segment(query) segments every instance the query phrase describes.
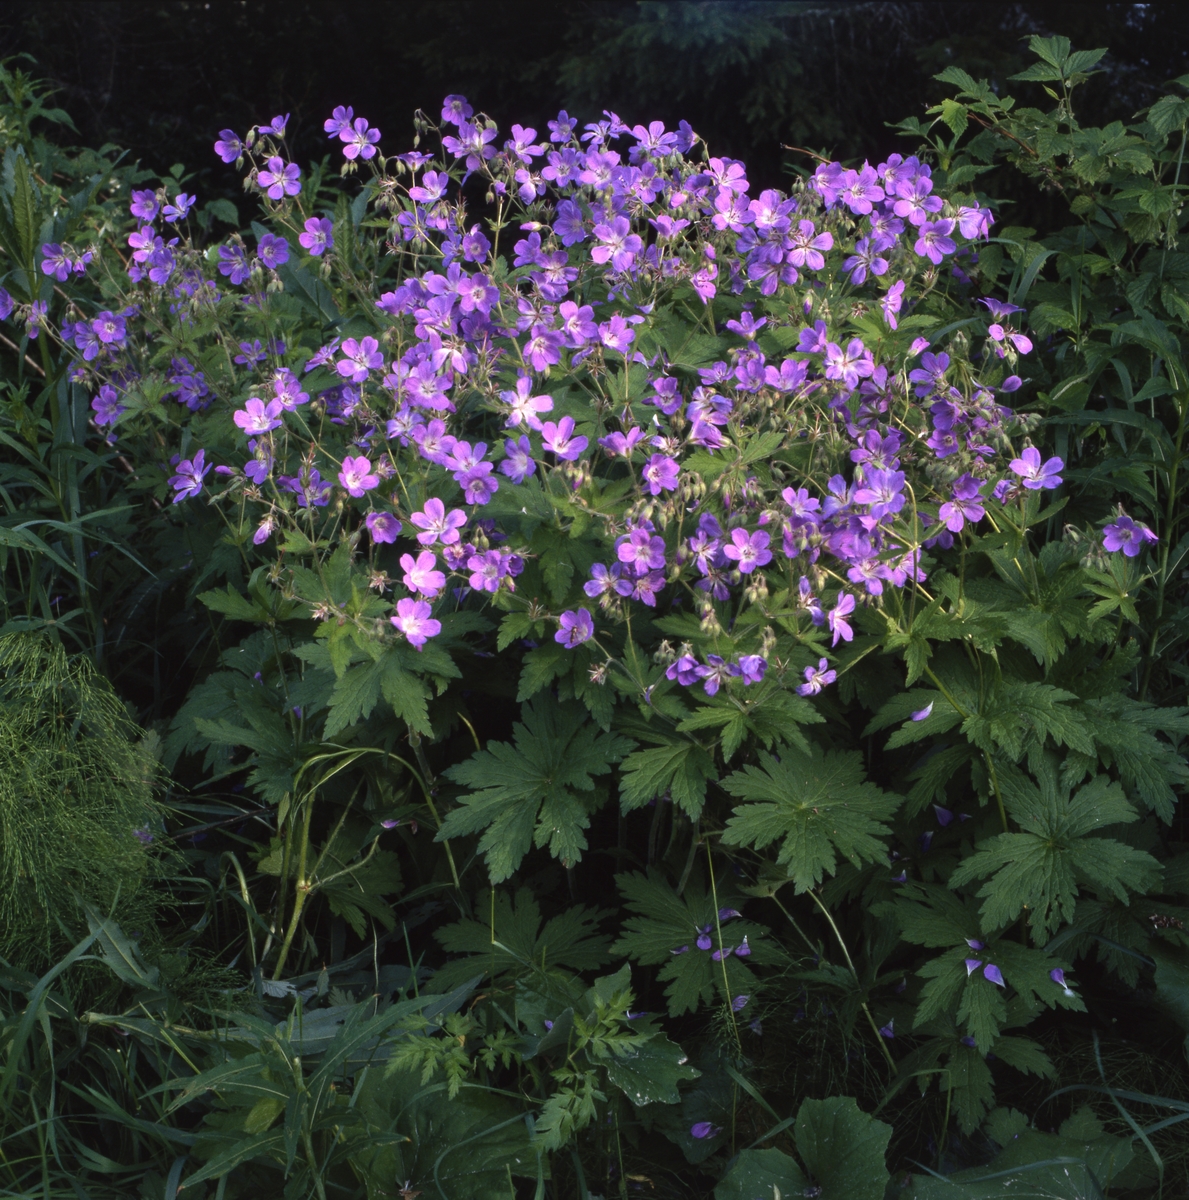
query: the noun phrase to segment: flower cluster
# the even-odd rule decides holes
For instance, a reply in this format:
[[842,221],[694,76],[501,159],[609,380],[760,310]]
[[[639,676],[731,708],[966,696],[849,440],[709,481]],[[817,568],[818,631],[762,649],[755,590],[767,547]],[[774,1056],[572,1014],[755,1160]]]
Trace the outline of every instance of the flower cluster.
[[[312,348],[252,337],[233,356],[240,373],[216,392],[206,367],[175,353],[167,380],[172,395],[198,415],[220,394],[235,397],[222,435],[243,465],[217,468],[224,495],[244,495],[257,547],[318,511],[394,551],[402,567],[390,625],[418,649],[441,631],[434,605],[473,593],[507,607],[533,552],[529,502],[541,495],[594,513],[601,552],[578,585],[589,603],[558,612],[555,643],[596,653],[598,621],[624,621],[635,604],[655,614],[690,607],[710,634],[779,593],[785,613],[832,651],[853,640],[860,611],[928,578],[929,554],[952,547],[999,505],[1060,485],[1062,460],[1012,445],[1015,415],[999,400],[1022,382],[1004,372],[1032,350],[1015,306],[982,296],[991,318],[979,354],[930,343],[912,309],[943,275],[969,292],[969,277],[959,266],[991,228],[988,210],[936,193],[928,163],[898,155],[854,169],[826,162],[787,193],[752,189],[743,163],[707,154],[690,126],[628,125],[611,112],[582,129],[563,111],[543,135],[515,124],[506,139],[461,96],[449,96],[441,109],[441,161],[417,150],[386,160],[376,152],[380,132],[342,106],[324,124],[351,164],[372,169],[375,204],[403,270],[375,299],[370,333],[357,324]],[[139,370],[128,324],[158,304],[185,321],[204,304],[263,320],[296,255],[325,274],[338,263],[334,217],[301,207],[300,168],[284,159],[284,115],[240,137],[225,129],[214,147],[224,161],[247,163],[250,182],[276,204],[276,222],[296,237],[259,231],[253,250],[237,234],[205,256],[171,234],[196,201],[185,193],[133,192],[129,306],[65,324],[63,334],[82,355],[76,377],[95,382],[94,419],[114,437]],[[724,687],[765,683],[775,633],[759,619],[750,645],[732,636],[727,653],[696,653],[687,645],[664,665],[666,680],[714,696]],[[203,448],[173,462],[173,502],[203,495],[210,469]],[[666,331],[676,305],[703,323],[713,353],[691,359]],[[1122,515],[1105,530],[1106,546],[1134,556],[1151,534]],[[471,220],[459,188],[472,175],[485,180],[495,220]],[[811,698],[837,679],[828,657],[817,653],[795,690]],[[55,275],[87,265],[67,247],[46,245],[42,270]],[[498,232],[518,223],[505,259],[497,256]],[[622,498],[618,515],[599,501],[609,488]],[[44,314],[24,313],[34,336]],[[336,429],[337,449],[314,430]]]

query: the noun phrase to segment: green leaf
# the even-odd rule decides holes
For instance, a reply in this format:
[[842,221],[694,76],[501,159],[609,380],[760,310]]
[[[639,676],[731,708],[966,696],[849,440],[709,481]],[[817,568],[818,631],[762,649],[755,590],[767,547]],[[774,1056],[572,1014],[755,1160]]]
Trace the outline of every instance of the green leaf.
[[522,707],[522,721],[514,725],[514,743],[490,742],[488,748],[446,771],[447,777],[472,790],[459,797],[460,806],[446,817],[437,840],[484,832],[478,847],[486,857],[492,883],[508,879],[533,844],[548,847],[553,855],[569,863],[578,860],[586,846],[584,831],[589,823],[595,776],[606,774],[633,746],[627,738],[604,733],[591,723],[585,707],[575,702],[561,703],[545,698]]
[[805,752],[784,747],[780,758],[761,751],[760,766],[748,766],[723,780],[723,789],[744,802],[729,820],[723,838],[728,845],[748,845],[761,849],[778,840],[782,842],[777,862],[786,866],[799,894],[810,889],[835,870],[838,854],[857,866],[862,862],[886,861],[887,847],[881,839],[891,835],[886,823],[902,800],[865,781],[860,752]]
[[622,769],[620,799],[624,812],[631,811],[668,792],[671,798],[695,821],[700,816],[705,799],[707,783],[716,774],[713,757],[696,742],[685,738],[653,748],[635,751],[626,758]]
[[630,1051],[609,1060],[605,1067],[608,1081],[623,1092],[636,1108],[656,1103],[670,1105],[677,1104],[680,1099],[678,1083],[698,1078],[700,1073],[690,1064],[684,1051],[661,1033],[637,1036],[629,1043]]
[[449,963],[434,974],[434,987],[445,991],[477,974],[495,977],[508,973],[515,974],[530,966],[539,969],[565,967],[575,971],[590,971],[608,962],[609,939],[597,931],[597,924],[609,914],[604,911],[573,905],[543,925],[539,907],[530,890],[521,888],[513,898],[503,891],[481,894],[476,902],[476,919],[464,919],[437,930],[435,936],[449,953],[468,956]]
[[851,1097],[833,1097],[820,1100],[806,1099],[800,1107],[794,1129],[796,1147],[810,1177],[821,1189],[821,1200],[882,1200],[889,1178],[885,1163],[885,1155],[892,1128],[863,1112]]
[[1159,864],[1149,854],[1098,834],[1109,825],[1135,821],[1138,815],[1123,795],[1120,785],[1098,775],[1073,796],[1059,785],[1055,769],[1047,763],[1039,774],[1039,788],[1017,772],[1003,774],[1001,784],[1008,811],[1023,832],[1001,834],[980,843],[978,852],[963,860],[950,878],[951,887],[959,887],[981,877],[989,879],[977,894],[985,900],[981,910],[985,930],[997,929],[1013,921],[1023,908],[1029,909],[1028,922],[1038,943],[1046,940],[1063,921],[1072,921],[1078,894],[1086,886],[1127,903],[1129,891],[1145,892],[1159,885]]
[[1113,1194],[1134,1153],[1127,1139],[1103,1135],[1101,1125],[1076,1114],[1063,1124],[1058,1135],[1026,1128],[1015,1133],[1001,1151],[988,1165],[959,1171],[944,1178],[914,1176],[909,1187],[900,1191],[905,1200],[1000,1200],[1003,1196],[1016,1200],[1079,1200]]
[[256,601],[244,599],[228,582],[226,592],[199,592],[198,599],[213,612],[219,612],[233,620],[248,620],[259,625],[272,619],[271,613]]
[[805,1178],[795,1160],[777,1149],[744,1149],[732,1162],[730,1169],[715,1189],[714,1200],[769,1200],[776,1196],[793,1198],[805,1195],[807,1187]]
[[[713,893],[691,878],[680,897],[655,870],[647,876],[637,873],[615,877],[628,909],[637,914],[623,921],[623,931],[612,947],[612,954],[623,954],[644,965],[659,966],[658,979],[665,983],[669,1012],[674,1016],[697,1009],[699,1003],[712,1001],[717,991],[733,996],[753,992],[757,979],[738,957],[728,954],[721,963],[712,960],[714,950],[731,950],[746,938],[753,953],[747,959],[762,964],[770,960],[765,928],[744,919],[718,923]],[[709,926],[712,951],[704,953],[695,947],[700,932]],[[729,903],[731,898],[720,891],[719,904]]]
[[331,291],[321,280],[311,274],[309,270],[295,262],[291,261],[281,265],[276,272],[284,286],[286,293],[295,295],[312,314],[328,323],[338,320],[340,316]]

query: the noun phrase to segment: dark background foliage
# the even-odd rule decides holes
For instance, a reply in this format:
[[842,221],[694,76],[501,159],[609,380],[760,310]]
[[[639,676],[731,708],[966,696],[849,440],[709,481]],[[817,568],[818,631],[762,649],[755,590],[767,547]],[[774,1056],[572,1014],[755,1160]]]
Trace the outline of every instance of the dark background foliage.
[[543,125],[562,106],[588,120],[608,106],[630,122],[688,119],[717,152],[745,159],[755,182],[778,183],[787,145],[805,146],[844,158],[883,155],[896,144],[885,124],[919,113],[939,95],[931,76],[953,62],[998,84],[1025,65],[1026,35],[1062,33],[1079,46],[1112,47],[1081,99],[1080,118],[1088,125],[1130,114],[1158,97],[1166,80],[1189,70],[1189,7],[1175,4],[1044,4],[809,2],[801,0],[506,0],[441,0],[431,5],[270,0],[262,2],[85,3],[62,1],[0,7],[0,57],[25,52],[61,91],[58,100],[75,118],[83,144],[117,143],[160,172],[181,161],[209,188],[236,188],[236,177],[209,152],[215,133],[291,112],[290,141],[298,160],[322,153],[322,122],[335,104],[349,104],[383,130],[388,151],[405,149],[415,108],[435,114],[442,95],[461,91],[505,126],[514,121]]

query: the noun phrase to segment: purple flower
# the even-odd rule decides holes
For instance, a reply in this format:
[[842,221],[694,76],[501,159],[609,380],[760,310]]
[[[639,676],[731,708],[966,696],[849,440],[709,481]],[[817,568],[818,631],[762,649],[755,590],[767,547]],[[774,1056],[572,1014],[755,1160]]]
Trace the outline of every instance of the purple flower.
[[970,949],[977,951],[985,950],[985,943],[978,939],[969,939],[965,939],[966,943]]
[[826,366],[825,374],[827,379],[842,381],[847,388],[853,389],[858,387],[860,379],[871,377],[875,369],[872,355],[860,339],[852,339],[844,352],[838,344],[829,343],[826,348],[825,362]]
[[596,245],[591,251],[591,260],[601,264],[610,261],[614,271],[627,271],[633,266],[637,254],[641,253],[643,249],[642,239],[631,231],[631,225],[626,217],[618,216],[608,223],[595,224],[593,232],[600,245]]
[[146,845],[150,844],[154,841],[154,837],[149,828],[146,826],[133,830],[133,834],[142,844]]
[[709,951],[712,946],[712,940],[709,933],[710,925],[702,927],[699,931],[699,935],[696,941],[697,948],[702,951]]
[[935,265],[940,265],[944,256],[955,253],[956,245],[949,235],[953,232],[956,222],[948,218],[933,222],[926,222],[920,226],[920,237],[913,247],[918,256],[926,257]]
[[738,663],[742,680],[745,686],[762,682],[768,663],[761,655],[747,655],[740,658]]
[[[651,495],[656,496],[662,492],[675,490],[678,482],[679,468],[676,460],[660,454],[653,454],[642,470],[643,481]],[[624,438],[625,448],[627,444]]]
[[287,123],[290,114],[275,115],[270,123],[258,127],[260,133],[274,135],[278,137],[283,137]]
[[828,662],[827,658],[821,658],[817,667],[809,666],[805,668],[803,673],[806,682],[796,688],[799,695],[806,697],[820,693],[824,687],[834,682],[836,678],[836,671],[828,669]]
[[431,551],[419,551],[416,559],[410,554],[402,555],[399,562],[403,571],[402,584],[412,592],[420,593],[431,599],[441,592],[447,581],[444,573],[436,569],[437,561],[435,554]]
[[768,548],[771,539],[768,533],[760,531],[750,534],[744,529],[737,528],[731,531],[731,540],[722,546],[723,553],[727,558],[736,562],[738,570],[742,573],[751,573],[758,566],[764,566],[772,560],[772,553]]
[[748,942],[748,936],[745,935],[741,944],[735,950],[736,957],[748,957],[751,953],[751,949]]
[[340,105],[335,107],[331,117],[324,122],[324,129],[332,139],[341,135],[343,131],[349,129],[354,115],[353,108],[349,106],[345,107]]
[[900,280],[891,287],[881,301],[881,307],[886,321],[890,329],[894,330],[898,329],[898,322],[897,315],[901,310],[904,292],[906,285],[904,280]]
[[257,250],[257,256],[267,269],[273,270],[287,262],[289,258],[289,246],[286,239],[267,232],[259,240]]
[[939,515],[950,532],[960,532],[967,522],[974,524],[983,518],[985,511],[979,496],[980,482],[968,473],[963,475],[953,484],[951,500],[941,505]]
[[95,414],[95,423],[101,427],[113,425],[121,414],[127,409],[119,403],[118,393],[112,386],[105,384],[100,387],[99,393],[92,399],[91,406]]
[[301,172],[299,167],[293,163],[286,164],[279,156],[272,156],[267,161],[266,168],[258,172],[257,183],[271,199],[279,201],[284,197],[297,195],[301,189],[300,178]]
[[41,268],[45,275],[51,276],[60,282],[65,282],[69,277],[72,267],[72,261],[69,253],[59,244],[46,243],[41,246],[42,259]]
[[214,144],[214,149],[224,163],[233,163],[243,152],[244,146],[237,134],[227,128],[220,132],[219,139]]
[[1071,998],[1076,995],[1069,986],[1066,980],[1064,971],[1060,968],[1054,968],[1050,973],[1050,977],[1053,982],[1062,988],[1064,995]]
[[160,209],[156,193],[152,190],[132,190],[130,209],[131,214],[139,220],[146,222],[152,222]]
[[426,601],[404,598],[397,602],[396,613],[389,618],[393,626],[403,633],[411,645],[419,651],[429,638],[436,636],[441,630],[441,623],[431,617],[431,607]]
[[401,523],[393,514],[373,512],[368,513],[365,520],[365,524],[373,543],[394,543],[402,528]]
[[988,963],[983,970],[984,977],[997,986],[1001,987],[1005,987],[1005,981],[999,968],[995,964]]
[[1110,552],[1122,551],[1128,557],[1136,557],[1140,552],[1145,542],[1157,543],[1158,538],[1151,530],[1124,514],[1120,514],[1114,523],[1104,526],[1103,539],[1104,548]]
[[704,1139],[716,1137],[721,1132],[721,1128],[708,1121],[702,1121],[692,1125],[690,1129],[690,1135],[696,1139]]
[[941,806],[934,805],[934,811],[938,824],[943,828],[948,826],[954,820],[954,815],[952,811]]
[[591,639],[594,635],[594,622],[588,609],[581,608],[576,611],[571,610],[563,612],[559,617],[560,629],[554,636],[554,640],[568,648],[573,648]]
[[282,422],[280,415],[283,410],[282,401],[275,399],[266,403],[257,398],[249,398],[243,410],[236,410],[233,416],[234,423],[247,434],[256,435],[266,433],[281,426]]
[[[605,347],[625,355],[635,336],[634,332],[629,326],[628,321],[620,314],[616,313],[608,321],[598,325],[598,331],[600,340]],[[633,322],[637,322],[643,318],[630,318]]]
[[363,456],[346,456],[342,463],[342,468],[338,476],[339,483],[347,490],[349,495],[355,498],[361,498],[367,491],[376,488],[380,481],[378,476],[372,473],[370,460]]
[[419,543],[423,545],[431,545],[440,540],[443,545],[451,545],[457,543],[460,539],[459,529],[467,523],[466,513],[460,509],[454,509],[447,513],[442,501],[437,498],[431,498],[425,502],[423,510],[412,513],[409,518],[411,524],[423,531],[416,535]]
[[689,655],[682,655],[666,669],[666,677],[670,680],[675,680],[682,686],[690,686],[703,677],[706,672],[705,668]]
[[15,306],[15,302],[5,288],[0,288],[0,320],[6,320],[11,314]]
[[983,959],[968,958],[964,960],[968,977],[982,965]]
[[669,952],[674,956],[680,955],[688,952],[689,948],[688,944],[679,948],[673,949]]
[[375,128],[370,128],[367,120],[361,117],[355,119],[350,128],[344,127],[339,130],[339,139],[345,143],[344,156],[349,160],[360,158],[367,160],[375,156],[376,152],[375,144],[380,140],[380,131]]
[[168,481],[177,493],[172,500],[174,504],[191,497],[196,496],[203,490],[205,476],[211,469],[211,465],[205,463],[204,450],[200,448],[192,459],[181,460],[176,467],[176,474]]
[[239,285],[245,282],[250,276],[251,268],[248,262],[246,250],[241,246],[237,245],[219,246],[218,253],[221,260],[218,266],[219,273],[230,278],[233,285]]
[[545,448],[553,453],[560,459],[567,461],[575,461],[588,445],[588,439],[583,435],[574,436],[574,419],[567,415],[562,417],[559,422],[544,422],[541,427],[542,439]]
[[915,711],[911,713],[911,719],[915,722],[927,719],[932,713],[934,702],[931,701],[925,708]]
[[890,263],[879,255],[880,246],[874,243],[873,239],[863,238],[856,242],[855,253],[844,261],[843,269],[850,272],[850,282],[856,286],[865,283],[868,273],[876,276],[881,276],[887,273]]
[[166,222],[171,224],[186,218],[196,202],[196,196],[183,193],[176,194],[173,204],[165,204],[163,211],[163,217]]
[[1024,488],[1031,490],[1056,488],[1062,481],[1059,475],[1065,464],[1060,457],[1052,457],[1042,464],[1040,452],[1034,447],[1029,446],[1023,450],[1020,457],[1011,461],[1009,465],[1012,472],[1021,477]]
[[855,599],[853,595],[844,592],[838,599],[836,605],[827,615],[827,625],[833,636],[832,646],[836,646],[840,639],[849,642],[853,640],[853,629],[846,618],[855,610]]
[[989,310],[996,322],[1002,322],[1013,313],[1024,311],[1021,307],[989,297],[979,299]]
[[749,1000],[749,996],[745,994],[733,997],[732,1004],[732,1011],[737,1013],[743,1010],[746,1006]]
[[361,341],[350,337],[343,342],[340,352],[345,356],[335,365],[339,375],[357,383],[367,380],[370,370],[383,368],[383,355],[379,350],[379,344],[376,338],[366,335]]
[[459,127],[473,115],[473,109],[464,96],[453,94],[444,98],[441,119],[445,123]]
[[895,1038],[894,1029],[894,1019],[893,1019],[879,1029],[880,1035],[889,1040]]
[[531,444],[527,436],[522,435],[518,440],[508,439],[505,443],[506,459],[499,464],[498,470],[516,484],[520,484],[535,472],[535,463],[531,456]]

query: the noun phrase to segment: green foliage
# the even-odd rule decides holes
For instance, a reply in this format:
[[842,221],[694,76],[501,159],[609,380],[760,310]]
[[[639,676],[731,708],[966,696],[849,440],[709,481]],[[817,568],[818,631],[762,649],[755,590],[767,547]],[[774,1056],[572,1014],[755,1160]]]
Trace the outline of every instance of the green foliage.
[[715,1200],[748,1200],[756,1196],[792,1196],[810,1194],[823,1200],[882,1200],[889,1179],[884,1157],[892,1128],[861,1111],[852,1098],[833,1097],[828,1099],[804,1101],[796,1116],[793,1137],[801,1163],[778,1150],[743,1150],[715,1191]]
[[725,839],[731,845],[750,845],[760,849],[781,840],[777,863],[786,870],[798,894],[817,886],[826,874],[835,872],[838,855],[855,865],[880,859],[888,853],[883,838],[891,831],[886,823],[899,806],[901,800],[864,780],[860,754],[817,750],[809,755],[792,747],[782,747],[780,756],[760,753],[758,766],[748,766],[724,779],[723,788],[743,802],[728,821]]
[[163,815],[158,796],[160,774],[151,743],[133,726],[111,688],[85,658],[70,656],[38,635],[17,633],[0,637],[0,955],[21,968],[39,970],[52,962],[63,938],[83,929],[83,908],[89,904],[105,912],[135,913],[139,923],[149,919],[155,903],[145,886],[161,870],[158,850],[148,846],[161,832]]
[[991,876],[978,894],[985,899],[981,911],[984,932],[993,931],[1013,921],[1023,908],[1029,911],[1028,923],[1038,944],[1047,940],[1063,921],[1073,921],[1075,901],[1080,889],[1088,887],[1126,903],[1131,892],[1156,891],[1160,880],[1159,864],[1150,855],[1107,837],[1088,836],[1113,825],[1135,821],[1138,815],[1124,797],[1120,785],[1100,776],[1074,794],[1060,787],[1055,766],[1049,763],[1038,774],[1039,787],[1030,780],[1005,773],[1001,779],[1007,810],[1022,832],[1001,834],[988,840],[949,877],[952,888]]
[[[678,1016],[712,1000],[717,993],[726,1002],[741,994],[751,995],[757,982],[753,971],[730,952],[746,940],[752,951],[747,963],[774,961],[764,940],[766,928],[745,920],[725,922],[719,918],[715,895],[695,878],[690,878],[680,896],[658,873],[622,875],[616,879],[629,910],[636,914],[622,921],[622,934],[612,947],[613,954],[625,954],[644,965],[659,966],[658,981],[665,981],[669,1015]],[[699,935],[707,938],[712,948],[708,954],[697,947]],[[730,901],[731,893],[719,892],[718,902]],[[715,952],[726,952],[719,962],[712,960]]]
[[630,740],[593,729],[582,705],[538,701],[523,708],[523,720],[515,725],[515,743],[497,742],[446,772],[456,783],[475,789],[458,797],[460,806],[447,816],[439,836],[445,838],[485,831],[479,842],[493,883],[502,882],[512,874],[532,845],[548,846],[552,854],[568,863],[576,862],[588,845],[584,833],[589,823],[596,777],[608,773],[632,746]]
[[475,916],[491,920],[465,919],[438,929],[435,936],[448,953],[466,956],[440,967],[434,976],[437,986],[448,987],[481,972],[493,978],[515,976],[530,968],[545,972],[564,968],[574,972],[590,971],[608,961],[609,938],[597,931],[598,924],[609,915],[606,911],[573,906],[542,924],[540,908],[531,891],[522,888],[513,895],[497,890],[477,897]]

